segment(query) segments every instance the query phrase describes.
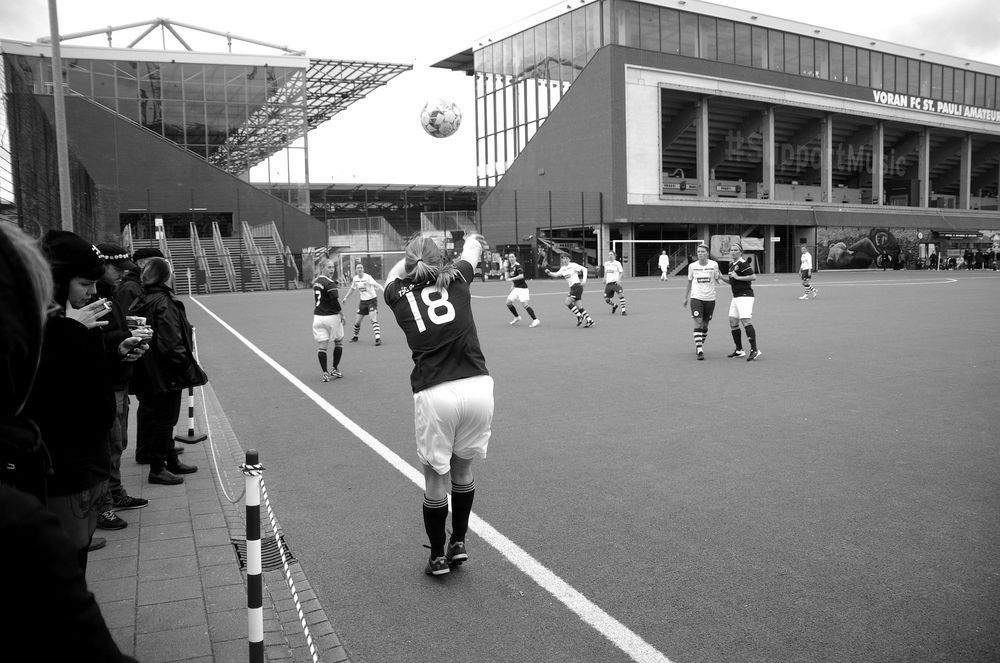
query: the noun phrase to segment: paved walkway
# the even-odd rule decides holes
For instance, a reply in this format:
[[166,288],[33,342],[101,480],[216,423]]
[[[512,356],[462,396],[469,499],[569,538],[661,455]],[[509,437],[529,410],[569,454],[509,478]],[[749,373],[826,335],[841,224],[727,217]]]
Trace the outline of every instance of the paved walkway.
[[[210,385],[195,391],[196,431],[210,434],[210,441],[186,446],[181,461],[198,466],[199,472],[185,476],[184,484],[176,486],[149,485],[146,480],[148,466],[134,463],[135,401],[131,402],[129,446],[122,460],[122,478],[128,494],[150,500],[147,508],[118,512],[130,525],[119,531],[98,530],[95,536],[107,538],[107,546],[90,554],[86,579],[120,648],[144,663],[178,661],[226,663],[248,661],[246,578],[233,542],[245,540],[245,504],[242,498],[244,479],[239,467],[245,456]],[[309,627],[316,656],[308,645],[284,569],[264,570],[265,658],[270,661],[341,663],[349,660],[298,562],[290,563],[287,574],[295,585],[303,618]],[[185,394],[177,434],[187,433],[187,398]],[[262,528],[265,537],[272,533],[262,496]]]

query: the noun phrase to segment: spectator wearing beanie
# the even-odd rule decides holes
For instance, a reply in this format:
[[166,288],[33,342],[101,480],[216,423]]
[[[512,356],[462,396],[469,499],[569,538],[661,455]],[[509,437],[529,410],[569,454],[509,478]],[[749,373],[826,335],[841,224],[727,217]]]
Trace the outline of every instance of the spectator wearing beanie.
[[[115,301],[119,306],[121,310],[128,312],[133,302],[142,296],[143,292],[140,276],[142,267],[152,258],[156,257],[160,258],[164,257],[161,251],[155,248],[140,248],[133,253],[131,259],[133,267],[127,270],[115,291]],[[140,464],[149,464],[149,456],[144,446],[144,441],[137,438],[135,448],[135,461]],[[128,393],[137,395],[134,389],[130,384]]]
[[56,516],[75,547],[80,568],[86,571],[87,555],[96,526],[100,499],[110,472],[109,432],[115,415],[111,378],[122,361],[134,361],[143,351],[138,338],[126,338],[114,347],[105,348],[101,328],[108,323],[101,320],[108,312],[103,300],[92,301],[96,293],[96,284],[105,271],[97,248],[70,231],[50,231],[42,238],[42,249],[48,260],[53,280],[54,306],[45,327],[43,345],[35,381],[24,409],[24,415],[37,424],[51,455],[52,473],[48,483],[48,508]]
[[140,273],[145,294],[131,306],[131,314],[144,316],[153,333],[149,351],[136,367],[133,382],[140,401],[137,413],[137,444],[148,450],[150,457],[150,471],[147,480],[153,484],[173,485],[184,481],[180,475],[198,471],[196,466],[183,464],[178,460],[173,441],[173,430],[179,418],[183,389],[205,384],[209,378],[194,359],[192,327],[188,321],[183,303],[175,296],[171,286],[173,274],[169,262],[162,258],[151,258]]
[[[97,529],[112,530],[122,529],[128,525],[127,521],[117,515],[115,511],[142,508],[148,505],[148,500],[129,496],[122,485],[120,468],[123,451],[128,446],[127,431],[129,408],[128,384],[132,375],[132,363],[121,362],[118,370],[112,377],[116,414],[109,436],[111,462],[108,490],[103,496],[97,523]],[[128,272],[137,270],[126,249],[115,244],[103,243],[97,245],[104,265],[104,275],[96,284],[97,294],[112,304],[111,313],[104,318],[109,324],[103,329],[105,346],[114,346],[133,334],[126,323],[126,310],[115,300],[115,293],[122,278]]]

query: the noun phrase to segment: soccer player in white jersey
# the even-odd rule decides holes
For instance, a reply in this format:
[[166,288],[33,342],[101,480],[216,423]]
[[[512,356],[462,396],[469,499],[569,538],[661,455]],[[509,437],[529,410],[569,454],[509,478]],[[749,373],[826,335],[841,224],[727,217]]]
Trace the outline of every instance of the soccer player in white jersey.
[[514,317],[509,325],[516,325],[521,319],[515,307],[515,302],[519,302],[532,319],[531,328],[538,326],[540,322],[530,304],[530,295],[522,267],[516,258],[516,254],[511,252],[503,262],[507,266],[504,276],[511,284],[511,290],[506,301],[506,305]]
[[565,278],[569,287],[569,292],[564,304],[573,312],[577,319],[577,327],[585,323],[585,327],[590,327],[594,325],[594,321],[582,305],[583,288],[587,279],[587,270],[583,266],[570,261],[568,254],[563,253],[560,258],[561,266],[559,270],[553,271],[545,270],[550,277],[561,277]]
[[[331,378],[342,378],[339,366],[343,350],[342,344],[344,335],[344,318],[341,305],[338,299],[338,290],[333,279],[336,263],[332,260],[327,260],[322,274],[313,283],[314,299],[314,312],[312,330],[314,339],[318,344],[318,359],[323,372],[323,382],[329,382]],[[332,367],[328,372],[328,344],[332,337],[334,346]]]
[[806,245],[801,245],[800,268],[800,275],[805,292],[799,299],[802,300],[808,299],[810,295],[814,298],[817,293],[817,289],[811,285],[811,277],[813,268],[812,255],[810,254]]
[[376,347],[382,345],[380,327],[378,320],[378,290],[384,290],[382,286],[370,275],[365,272],[363,264],[359,262],[355,267],[355,273],[352,278],[351,286],[343,300],[345,304],[355,290],[359,293],[359,304],[354,323],[353,335],[349,342],[356,343],[358,339],[362,321],[365,315],[370,315]]
[[698,361],[704,359],[704,344],[708,331],[708,326],[714,312],[716,300],[716,285],[722,282],[721,275],[717,262],[710,260],[708,247],[700,244],[697,248],[697,261],[688,265],[688,283],[682,306],[686,308],[690,299],[690,308],[694,323],[694,329],[693,333]]
[[[603,264],[604,270],[604,279],[605,287],[604,294],[606,303],[611,306],[611,313],[613,316],[620,306],[622,316],[627,316],[626,305],[626,301],[621,284],[624,273],[624,269],[622,263],[618,261],[615,252],[611,251],[607,255],[607,261]],[[618,296],[618,303],[612,301],[616,293]]]

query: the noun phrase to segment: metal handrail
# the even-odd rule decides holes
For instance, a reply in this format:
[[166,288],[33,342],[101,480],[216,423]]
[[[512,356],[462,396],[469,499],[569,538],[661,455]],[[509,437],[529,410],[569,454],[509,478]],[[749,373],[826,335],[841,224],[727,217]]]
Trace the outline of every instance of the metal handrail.
[[270,280],[265,257],[262,251],[257,245],[253,238],[252,231],[248,223],[244,221],[242,222],[243,238],[243,242],[246,247],[252,263],[257,270],[260,276],[263,288],[270,291]]
[[222,240],[221,232],[217,221],[212,221],[213,237],[213,242],[221,263],[231,292],[236,292],[236,277],[235,268],[229,251]]
[[190,236],[193,254],[197,265],[205,273],[205,285],[207,294],[211,294],[211,271],[206,252],[201,245],[196,225],[193,221],[190,224]]

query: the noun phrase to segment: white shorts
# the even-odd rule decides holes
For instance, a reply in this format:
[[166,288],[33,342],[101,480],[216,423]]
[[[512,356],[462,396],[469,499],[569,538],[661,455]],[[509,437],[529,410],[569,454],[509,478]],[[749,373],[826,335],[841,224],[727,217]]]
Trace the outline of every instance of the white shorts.
[[749,319],[752,318],[752,312],[755,297],[740,296],[742,297],[733,297],[729,311],[729,318]]
[[486,458],[494,409],[494,382],[492,377],[484,375],[445,382],[414,394],[414,418],[418,458],[422,464],[431,466],[440,476],[449,472],[452,455],[468,460]]
[[530,302],[529,288],[512,288],[512,289],[507,298],[507,303],[512,303],[516,301],[526,305]]
[[332,339],[336,341],[344,339],[344,326],[340,314],[326,316],[318,316],[314,315],[312,329],[313,337],[316,342],[326,342]]

